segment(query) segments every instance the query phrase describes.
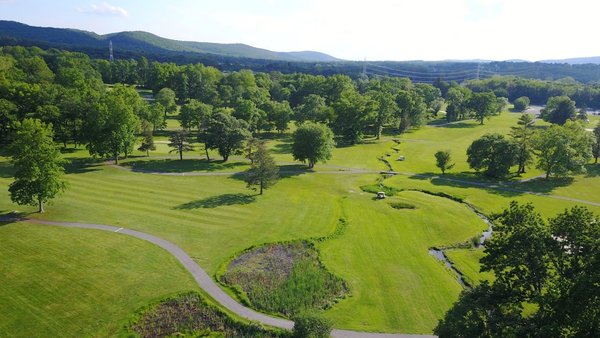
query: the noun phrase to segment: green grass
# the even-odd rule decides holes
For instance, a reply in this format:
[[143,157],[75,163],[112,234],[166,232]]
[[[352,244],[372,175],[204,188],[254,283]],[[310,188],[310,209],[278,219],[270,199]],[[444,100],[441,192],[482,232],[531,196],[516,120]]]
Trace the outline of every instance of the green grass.
[[121,330],[126,320],[138,308],[158,298],[186,290],[196,290],[197,286],[191,277],[170,254],[151,244],[128,236],[92,230],[68,229],[48,226],[20,223],[0,226],[0,282],[2,286],[0,293],[0,337],[27,337],[46,336],[51,337],[114,336]]
[[[326,236],[333,233],[340,218],[348,219],[347,230],[338,237],[317,244],[324,266],[347,282],[352,295],[325,312],[336,327],[389,332],[430,333],[438,320],[457,298],[461,288],[453,274],[427,253],[428,247],[450,245],[466,241],[484,229],[484,223],[465,206],[451,200],[408,190],[415,189],[452,196],[471,204],[486,214],[499,212],[513,200],[532,203],[545,218],[553,216],[578,202],[519,192],[497,190],[439,178],[433,154],[438,150],[451,149],[456,166],[444,177],[469,181],[482,181],[467,167],[465,151],[472,140],[488,132],[508,133],[510,126],[516,124],[518,114],[506,113],[487,121],[483,127],[471,120],[438,127],[427,126],[402,136],[399,146],[389,138],[334,150],[332,159],[325,164],[317,163],[314,173],[297,170],[305,167],[292,164],[289,135],[270,135],[267,146],[283,169],[290,169],[277,184],[260,196],[247,189],[239,176],[172,176],[137,173],[106,166],[100,161],[88,161],[85,149],[64,154],[78,162],[68,167],[68,190],[47,207],[45,215],[31,214],[36,218],[110,224],[144,231],[177,243],[213,276],[230,257],[249,247],[263,244]],[[74,295],[87,291],[86,296],[97,300],[100,308],[121,309],[115,317],[122,318],[142,304],[167,293],[153,287],[135,301],[125,298],[118,302],[108,300],[94,288],[49,279],[49,284],[59,285],[72,295],[57,301],[58,311],[35,305],[40,317],[50,322],[63,323],[62,317],[69,309],[90,306]],[[239,155],[224,163],[199,161],[204,156],[202,148],[184,155],[184,161],[178,162],[165,143],[159,143],[156,151],[147,159],[139,151],[123,163],[135,161],[137,166],[177,173],[188,171],[239,171],[248,163]],[[535,181],[528,183],[510,183],[511,188],[533,190],[541,193],[600,202],[599,165],[589,165],[587,175],[578,175],[571,181]],[[385,180],[385,185],[395,191],[396,195],[383,201],[373,201],[373,194],[365,192],[360,187],[376,185],[379,175],[321,173],[351,167],[378,171],[388,169],[379,157],[387,158],[394,170],[405,173]],[[1,249],[23,247],[22,242],[39,243],[38,247],[28,246],[29,251],[52,249],[54,245],[33,232],[21,232],[17,235],[0,237]],[[130,244],[121,243],[114,254],[138,260],[130,279],[154,273],[152,254],[140,254],[133,258],[136,249],[128,250]],[[475,253],[452,254],[458,267],[473,279],[477,278]],[[37,271],[45,273],[56,264],[53,250],[49,255],[37,255],[36,265],[28,269],[15,267],[32,275]],[[14,209],[30,214],[36,207],[18,206],[10,202],[6,188],[0,190],[0,214]],[[98,248],[82,246],[70,256],[85,255],[77,265],[94,264]],[[152,282],[168,285],[171,275],[177,275],[180,266],[156,263],[171,272],[155,276]],[[5,158],[0,158],[0,187],[6,187],[11,181],[12,171]],[[0,298],[30,292],[26,284],[15,284],[11,289],[1,288]],[[28,310],[25,304],[20,308],[0,314],[0,325]],[[66,229],[56,229],[58,239],[86,236],[83,230],[74,236]],[[415,210],[396,210],[388,203],[406,203],[416,206]],[[90,326],[82,335],[111,332]],[[93,271],[88,276],[93,281],[103,282],[102,273]],[[42,300],[52,295],[41,289],[37,293]],[[168,131],[156,137],[158,141],[166,142]],[[536,176],[541,172],[531,169],[525,177]],[[0,228],[0,232],[14,231],[12,225]],[[587,205],[593,212],[600,213],[600,207]],[[7,332],[12,335],[19,330],[11,327]],[[395,161],[400,156],[406,156],[406,161]],[[211,151],[211,158],[220,158]],[[27,280],[16,276],[15,281]]]
[[494,278],[493,273],[489,272],[480,272],[481,265],[479,261],[485,254],[482,248],[478,248],[476,249],[454,249],[446,250],[445,253],[448,258],[452,263],[463,275],[466,282],[474,286],[480,284],[482,280],[492,282]]
[[353,194],[344,200],[344,211],[348,221],[348,229],[343,236],[320,245],[324,264],[349,283],[352,296],[344,300],[325,314],[339,326],[360,330],[372,330],[412,332],[431,332],[437,321],[457,298],[461,288],[452,272],[446,270],[444,266],[428,254],[428,247],[448,245],[464,241],[484,228],[484,223],[465,206],[454,201],[417,192],[400,192],[398,196],[409,200],[418,208],[409,212],[398,212],[382,201],[373,201],[370,194],[360,193]]

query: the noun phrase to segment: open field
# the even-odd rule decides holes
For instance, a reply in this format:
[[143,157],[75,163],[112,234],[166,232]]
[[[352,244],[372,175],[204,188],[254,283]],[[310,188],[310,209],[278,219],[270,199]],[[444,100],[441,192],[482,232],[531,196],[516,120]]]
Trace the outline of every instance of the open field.
[[19,223],[0,226],[0,278],[2,285],[0,296],[0,336],[6,337],[19,336],[25,337],[46,336],[112,336],[120,332],[134,311],[150,302],[181,291],[198,289],[193,280],[171,255],[147,242],[122,235],[78,229],[67,229],[48,226]]
[[[348,282],[351,295],[324,313],[337,327],[374,331],[417,333],[430,333],[438,320],[457,298],[461,288],[452,272],[428,254],[428,248],[464,242],[483,230],[486,225],[462,203],[410,190],[424,190],[459,197],[486,214],[501,211],[512,200],[533,203],[544,217],[549,217],[578,202],[515,191],[524,190],[600,203],[598,166],[590,165],[587,173],[571,180],[518,183],[516,178],[504,185],[513,191],[474,185],[485,180],[468,170],[465,151],[472,140],[488,132],[507,133],[519,116],[514,113],[504,113],[480,126],[474,121],[463,121],[449,125],[427,126],[399,137],[400,145],[388,138],[355,146],[335,149],[333,157],[326,165],[316,164],[315,173],[302,171],[292,164],[289,136],[273,136],[266,144],[285,172],[280,182],[260,197],[247,188],[239,176],[171,176],[132,172],[87,159],[87,150],[77,150],[64,155],[76,161],[67,168],[68,189],[43,215],[31,214],[33,218],[108,224],[144,231],[178,244],[209,273],[214,275],[222,264],[246,248],[266,243],[326,236],[333,233],[340,217],[347,219],[348,227],[341,236],[318,244],[322,262],[331,272]],[[92,234],[83,231],[12,225],[0,226],[0,255],[17,263],[0,267],[14,270],[1,274],[0,283],[13,285],[0,291],[0,300],[12,298],[11,311],[1,308],[6,302],[0,301],[0,335],[21,332],[19,320],[37,318],[57,322],[51,332],[73,332],[77,335],[110,335],[136,308],[167,294],[196,288],[190,278],[168,255],[146,243],[114,234]],[[238,171],[247,168],[247,161],[241,156],[232,157],[228,163],[199,161],[205,155],[201,149],[184,155],[184,161],[178,161],[165,144],[166,136],[160,136],[158,148],[150,157],[135,157],[122,161],[126,169],[135,161],[137,169],[175,173]],[[388,170],[379,157],[387,159],[396,171],[404,173],[385,180],[383,184],[403,191],[383,201],[375,201],[372,194],[364,192],[359,187],[374,184],[380,175],[342,171],[351,169]],[[35,208],[12,205],[5,187],[11,182],[12,170],[4,157],[0,159],[0,214],[16,209],[30,214]],[[476,279],[479,252],[457,251],[448,255],[469,278]],[[434,152],[450,149],[457,166],[441,179],[434,163]],[[85,332],[78,331],[69,314],[73,312],[91,323]],[[48,307],[50,290],[62,290],[64,296],[51,300],[54,307]],[[389,202],[410,203],[416,209],[394,209]],[[43,275],[44,284],[33,287],[28,283],[36,274]],[[319,174],[325,170],[339,170],[342,175]],[[541,172],[531,169],[523,178],[537,176]],[[64,271],[70,279],[61,279],[54,271]],[[600,206],[588,205],[591,210],[600,214]],[[78,257],[63,268],[65,258]],[[43,328],[31,326],[31,336]],[[134,287],[141,279],[145,283],[143,288]],[[394,161],[399,156],[406,156],[406,161]],[[107,292],[102,288],[108,285],[115,289]]]

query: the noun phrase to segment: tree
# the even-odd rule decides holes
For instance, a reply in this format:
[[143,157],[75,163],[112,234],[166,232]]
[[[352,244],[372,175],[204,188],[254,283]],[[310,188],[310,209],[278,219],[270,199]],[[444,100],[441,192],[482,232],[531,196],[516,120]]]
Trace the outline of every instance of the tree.
[[189,132],[185,130],[180,130],[174,134],[169,137],[169,142],[168,146],[175,149],[170,150],[170,153],[175,152],[179,153],[180,160],[182,160],[183,152],[192,151],[195,149],[191,143],[191,138]]
[[519,112],[523,112],[524,111],[529,107],[530,101],[529,97],[525,96],[522,96],[514,100],[513,104],[514,106],[514,110]]
[[592,157],[591,151],[592,139],[579,122],[568,121],[564,126],[553,125],[546,129],[537,133],[533,140],[534,147],[538,160],[535,167],[544,171],[547,179],[552,175],[561,176],[585,172],[585,165]]
[[9,149],[15,169],[14,181],[9,186],[9,190],[12,201],[20,205],[37,205],[40,213],[44,212],[44,204],[66,189],[66,183],[60,179],[64,174],[63,161],[57,148],[53,142],[52,125],[47,125],[38,120],[28,118],[15,124],[15,133]]
[[483,125],[485,119],[497,114],[497,99],[493,92],[484,92],[482,93],[474,93],[470,98],[467,105],[472,112],[476,120],[480,122],[481,125]]
[[470,98],[473,92],[468,88],[457,85],[454,85],[449,88],[445,97],[446,97],[447,106],[446,111],[446,120],[450,122],[464,119],[468,109],[468,103]]
[[516,156],[517,150],[515,144],[508,140],[501,134],[486,134],[472,143],[467,150],[468,157],[467,161],[472,168],[478,171],[483,169],[486,176],[498,178],[505,177],[509,172],[510,167],[516,163]]
[[299,315],[294,318],[293,337],[298,338],[326,338],[330,337],[331,332],[332,328],[332,323],[331,321],[316,314],[309,313],[311,314],[303,314]]
[[107,91],[97,104],[88,114],[86,122],[86,137],[88,141],[87,148],[92,156],[110,156],[115,159],[115,164],[118,164],[118,158],[121,153],[130,154],[133,150],[134,145],[136,141],[136,135],[140,126],[140,122],[130,103],[132,96],[139,96],[135,90],[120,85],[114,87],[112,91]]
[[[511,337],[547,336],[592,337],[600,336],[600,317],[598,311],[600,303],[600,290],[597,286],[600,275],[600,253],[597,249],[600,245],[600,219],[584,207],[574,207],[545,222],[530,204],[520,205],[516,202],[511,202],[510,207],[496,217],[493,237],[486,243],[485,256],[481,259],[482,271],[492,271],[496,278],[491,285],[485,283],[461,294],[460,299],[439,323],[434,332],[440,336]],[[533,311],[523,316],[523,304],[528,304]]]
[[343,90],[339,99],[333,103],[333,108],[336,113],[336,117],[332,125],[332,128],[337,136],[341,136],[346,143],[351,144],[355,144],[361,140],[363,133],[371,118],[371,110],[365,97],[358,93],[355,88]]
[[164,114],[165,118],[168,113],[176,112],[177,107],[175,102],[176,96],[175,92],[169,88],[163,88],[156,94],[155,98],[158,103],[161,104],[164,110]]
[[205,104],[199,101],[193,99],[181,107],[180,114],[180,121],[181,127],[188,130],[194,128],[201,130],[201,126],[204,121],[212,114],[213,108],[211,105]]
[[302,104],[297,107],[295,111],[295,119],[297,124],[301,124],[305,121],[319,122],[320,123],[328,124],[332,123],[335,117],[335,113],[333,109],[327,105],[325,98],[315,94],[310,94],[303,98]]
[[528,114],[522,114],[517,122],[518,126],[512,126],[510,134],[518,149],[516,154],[518,167],[517,174],[525,173],[526,166],[532,161],[532,140],[534,133],[534,121],[532,116]]
[[442,172],[442,174],[445,174],[445,171],[453,168],[455,164],[451,162],[451,155],[449,150],[445,150],[447,151],[437,151],[434,156],[435,156],[436,160],[436,165]]
[[383,91],[371,91],[366,94],[376,103],[375,107],[376,111],[376,123],[375,127],[376,138],[380,139],[383,128],[383,126],[391,121],[398,108],[393,96],[391,93]]
[[303,162],[308,161],[309,168],[313,168],[315,163],[319,161],[325,161],[331,158],[331,152],[335,145],[332,131],[326,126],[322,124],[310,122],[305,122],[295,131],[293,137],[294,141],[292,147],[292,153],[295,160],[298,160]]
[[146,152],[147,156],[149,156],[149,151],[152,150],[156,150],[156,146],[155,146],[153,137],[152,128],[150,128],[149,124],[147,121],[143,121],[142,124],[142,141],[140,147],[137,149],[140,151]]
[[272,186],[277,182],[279,169],[276,165],[274,160],[268,153],[264,144],[265,143],[259,143],[257,149],[251,156],[251,167],[246,172],[244,179],[249,187],[258,186],[261,196],[263,193],[263,189],[266,189]]
[[594,128],[593,133],[593,139],[594,141],[592,147],[592,154],[595,160],[595,163],[598,163],[598,159],[600,156],[600,123]]
[[399,127],[400,131],[403,132],[407,130],[411,127],[417,127],[423,124],[426,116],[426,107],[420,95],[414,90],[399,90],[396,96],[396,102],[398,110],[398,117],[400,122]]
[[245,121],[236,119],[236,118],[228,114],[226,110],[217,110],[210,118],[207,125],[205,137],[205,146],[209,149],[217,149],[219,153],[223,158],[223,161],[227,161],[230,155],[239,151],[243,148],[244,143],[251,135],[248,129],[248,125]]
[[544,109],[541,110],[541,116],[543,120],[552,123],[561,125],[565,124],[567,120],[574,120],[576,116],[576,106],[575,101],[571,100],[568,96],[555,96],[549,98]]

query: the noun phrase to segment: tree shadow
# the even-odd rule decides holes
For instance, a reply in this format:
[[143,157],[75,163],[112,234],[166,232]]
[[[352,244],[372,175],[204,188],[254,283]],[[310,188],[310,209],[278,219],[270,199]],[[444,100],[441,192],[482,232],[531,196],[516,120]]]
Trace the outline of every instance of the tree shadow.
[[[282,165],[278,166],[279,170],[278,176],[283,179],[301,175],[307,173],[315,172],[313,170],[308,168],[308,166],[303,164],[291,164],[287,165]],[[230,176],[231,180],[232,179],[244,181],[246,173],[244,172],[239,172]]]
[[600,163],[596,164],[590,164],[586,165],[586,176],[584,176],[588,178],[600,176]]
[[257,195],[250,195],[239,193],[235,194],[226,194],[214,196],[199,200],[188,202],[174,207],[174,209],[179,209],[188,210],[202,208],[215,208],[220,206],[237,205],[242,205],[249,204],[255,201]]
[[292,152],[292,144],[290,143],[280,143],[278,144],[277,144],[270,150],[272,153],[281,154],[291,154]]
[[567,186],[573,183],[574,179],[573,177],[558,177],[556,178],[552,177],[549,179],[541,178],[537,178],[529,181],[520,183],[515,185],[514,186],[521,190],[532,191],[530,192],[541,193],[545,194],[549,193],[558,188]]
[[4,210],[0,210],[0,227],[3,226],[17,222],[24,219],[27,215],[23,213],[16,213],[13,211]]
[[468,122],[464,121],[466,122],[453,122],[446,124],[442,124],[437,127],[440,128],[459,129],[471,128],[474,128],[480,126],[480,122],[473,122],[475,121]]
[[247,165],[247,162],[225,162],[221,160],[212,161],[208,161],[205,159],[185,159],[181,160],[177,159],[161,159],[159,160],[146,160],[125,162],[121,164],[124,166],[130,167],[132,171],[143,172],[153,172],[178,173],[200,171],[206,171],[210,172],[220,170],[237,169]]
[[64,165],[65,173],[68,174],[80,174],[92,172],[101,170],[98,166],[104,161],[99,159],[85,158],[73,158]]
[[14,176],[15,171],[13,166],[7,161],[8,162],[0,162],[0,178],[10,178]]

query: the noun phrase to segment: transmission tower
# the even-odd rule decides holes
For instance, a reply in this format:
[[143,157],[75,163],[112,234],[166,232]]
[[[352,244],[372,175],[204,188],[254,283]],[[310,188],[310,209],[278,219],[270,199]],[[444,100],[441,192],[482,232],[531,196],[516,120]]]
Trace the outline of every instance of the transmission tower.
[[109,40],[109,61],[114,61],[113,51],[113,47],[112,40]]

